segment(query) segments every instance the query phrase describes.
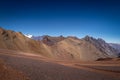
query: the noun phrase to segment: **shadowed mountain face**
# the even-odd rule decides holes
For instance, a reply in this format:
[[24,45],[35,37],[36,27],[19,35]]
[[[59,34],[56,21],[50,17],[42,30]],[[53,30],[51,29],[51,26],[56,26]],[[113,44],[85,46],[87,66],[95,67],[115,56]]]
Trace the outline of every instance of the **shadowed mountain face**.
[[78,60],[96,60],[100,58],[101,60],[101,58],[105,58],[109,57],[110,58],[117,57],[118,55],[118,51],[113,48],[103,40],[99,38],[97,39],[96,39],[92,37],[86,36],[85,38],[81,39],[79,39],[75,37],[70,36],[68,37],[61,37],[63,36],[58,37],[44,36],[43,36],[41,41],[43,41],[46,45],[50,46],[52,55],[58,59],[60,58],[61,59],[68,59],[73,60],[71,59]]
[[114,48],[112,47],[102,39],[100,38],[96,39],[92,37],[87,36],[83,39],[85,40],[92,44],[99,50],[103,53],[109,55],[111,57],[118,55],[119,52]]
[[113,48],[110,46],[104,41],[100,39],[95,39],[91,37],[88,36],[82,39],[78,39],[73,37],[69,37],[63,40],[52,46],[52,51],[53,51],[52,53],[59,58],[67,59],[71,59],[70,60],[72,59],[79,60],[87,61],[96,60],[100,58],[113,58],[118,56],[118,52]]
[[37,53],[43,56],[48,57],[59,59],[74,60],[92,61],[95,60],[102,58],[111,58],[118,57],[118,52],[103,40],[101,39],[95,39],[91,37],[87,36],[86,37],[82,39],[77,39],[79,38],[68,36],[70,37],[65,37],[61,36],[57,37],[46,36],[38,37],[32,37],[32,39],[25,36],[20,32],[16,32],[9,30],[5,30],[1,28],[0,29],[0,48],[5,49],[15,50],[20,51],[26,52]]
[[120,54],[120,44],[110,43],[108,44],[119,51]]
[[44,36],[42,40],[42,42],[48,45],[52,45],[56,44],[56,43],[61,41],[65,39],[65,37],[61,36],[57,37],[45,36]]
[[118,56],[120,57],[120,44],[112,43],[110,43],[108,44],[119,52]]
[[34,36],[30,39],[38,40],[36,41],[41,41],[46,44],[50,46],[56,44],[56,43],[65,39],[65,37],[61,36],[57,37],[53,37],[46,35],[42,36]]

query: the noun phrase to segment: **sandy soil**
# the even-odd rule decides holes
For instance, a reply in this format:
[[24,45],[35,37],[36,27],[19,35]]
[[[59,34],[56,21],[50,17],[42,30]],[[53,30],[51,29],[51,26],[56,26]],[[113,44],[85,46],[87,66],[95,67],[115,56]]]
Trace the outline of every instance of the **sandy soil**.
[[24,74],[19,71],[14,69],[9,66],[6,66],[4,61],[2,60],[0,60],[0,80],[29,80],[29,78],[24,75]]
[[[21,52],[19,52],[7,50],[0,50],[0,59],[4,60],[4,61],[8,67],[9,66],[16,70],[21,71],[21,73],[25,74],[26,76],[27,77],[31,79],[29,80],[120,80],[120,62],[119,60],[113,61],[101,61],[89,62],[71,61],[67,61],[63,60],[63,61],[56,60],[45,58],[41,56],[35,55],[30,54],[31,55],[24,55],[25,53],[17,54]],[[30,53],[27,53],[28,54]]]

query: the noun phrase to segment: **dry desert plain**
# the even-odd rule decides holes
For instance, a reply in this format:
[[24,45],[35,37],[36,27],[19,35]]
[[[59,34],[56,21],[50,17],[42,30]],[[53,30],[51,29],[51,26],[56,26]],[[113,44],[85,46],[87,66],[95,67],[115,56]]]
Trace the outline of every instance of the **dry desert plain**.
[[89,61],[87,62],[77,61],[59,60],[46,58],[36,54],[26,53],[15,51],[10,50],[0,49],[0,80],[120,80],[120,62],[119,58],[107,60],[97,61]]

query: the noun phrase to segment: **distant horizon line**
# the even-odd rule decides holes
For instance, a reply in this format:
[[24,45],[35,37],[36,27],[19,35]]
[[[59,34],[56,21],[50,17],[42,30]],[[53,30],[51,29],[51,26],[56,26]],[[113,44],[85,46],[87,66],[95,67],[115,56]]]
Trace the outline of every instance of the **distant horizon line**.
[[57,37],[63,36],[64,37],[75,37],[79,39],[85,38],[87,36],[91,37],[95,39],[99,39],[99,38],[103,40],[107,43],[120,44],[120,42],[110,42],[105,39],[101,37],[94,37],[96,36],[86,34],[86,35],[79,37],[81,36],[73,35],[62,35],[64,34],[58,35],[52,35],[48,34],[50,35],[46,34],[36,35],[26,32],[28,33],[21,32],[23,31],[18,31],[11,29],[7,29],[1,26],[0,27],[1,29],[15,31],[16,32],[20,32],[24,35],[31,35],[35,37],[44,36]]
[[22,34],[25,35],[27,38],[27,35],[29,36],[29,35],[33,37],[40,37],[44,36],[57,37],[61,37],[61,36],[66,38],[69,37],[74,37],[80,39],[82,39],[86,37],[86,36],[96,39],[101,39],[105,41],[105,42],[110,44],[111,43],[116,44],[120,44],[120,43],[114,42],[108,42],[104,39],[99,37],[97,38],[93,36],[87,35],[86,35],[83,37],[74,36],[68,35],[70,36],[58,35],[55,36],[51,35],[46,34],[48,35],[41,35],[35,36],[31,34],[27,34]]

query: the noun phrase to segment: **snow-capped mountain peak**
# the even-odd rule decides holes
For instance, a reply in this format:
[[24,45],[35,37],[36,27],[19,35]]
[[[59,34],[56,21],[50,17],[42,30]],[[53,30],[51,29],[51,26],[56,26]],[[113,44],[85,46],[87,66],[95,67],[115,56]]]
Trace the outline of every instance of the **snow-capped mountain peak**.
[[25,34],[26,37],[31,38],[32,38],[33,35],[29,34]]

